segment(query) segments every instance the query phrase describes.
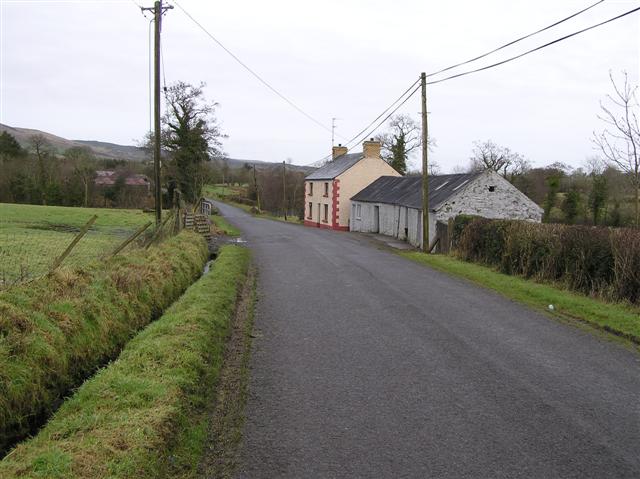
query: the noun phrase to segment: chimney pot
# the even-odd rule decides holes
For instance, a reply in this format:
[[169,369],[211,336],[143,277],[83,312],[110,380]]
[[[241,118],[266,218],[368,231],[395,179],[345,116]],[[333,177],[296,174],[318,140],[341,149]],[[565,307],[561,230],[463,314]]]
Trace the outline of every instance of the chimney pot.
[[336,158],[345,154],[348,152],[348,148],[340,144],[337,146],[333,146],[332,151],[332,159],[336,159]]
[[375,141],[372,137],[370,140],[363,142],[363,156],[366,158],[380,158],[381,145],[379,141]]

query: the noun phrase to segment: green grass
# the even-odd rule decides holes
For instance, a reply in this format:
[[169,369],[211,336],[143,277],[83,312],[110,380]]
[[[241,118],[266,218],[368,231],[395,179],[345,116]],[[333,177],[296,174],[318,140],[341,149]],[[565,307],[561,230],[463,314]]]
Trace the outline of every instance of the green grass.
[[[190,427],[194,414],[206,407],[209,392],[214,388],[223,360],[224,346],[239,289],[243,283],[249,263],[249,250],[233,246],[224,246],[210,272],[196,283],[158,320],[150,325],[129,342],[117,360],[83,384],[71,398],[67,400],[43,430],[36,436],[20,445],[0,463],[0,477],[53,478],[149,478],[164,477],[170,469],[173,478],[177,466],[192,470],[198,455],[193,452],[198,448],[205,431],[184,436],[184,431]],[[186,436],[192,443],[183,443]]]
[[184,232],[151,248],[117,256],[103,263],[93,262],[79,268],[62,268],[52,275],[0,292],[0,451],[38,426],[54,411],[63,397],[101,366],[115,357],[132,335],[153,320],[167,307],[198,277],[208,256],[208,248],[202,236]]
[[219,214],[210,216],[211,220],[218,230],[219,230],[225,235],[235,237],[240,236],[241,234],[240,230],[235,227],[228,222],[222,215]]
[[87,234],[80,242],[65,261],[65,264],[77,266],[94,259],[111,250],[144,223],[153,220],[153,216],[138,210],[125,210],[101,208],[86,208],[51,206],[25,205],[0,203],[0,282],[10,284],[18,280],[36,277],[46,272],[54,259],[63,252],[80,228],[95,214],[98,218]]
[[231,196],[238,196],[243,197],[246,193],[246,188],[237,186],[209,185],[203,186],[203,196],[216,199],[241,209],[246,212],[252,214],[254,217],[263,218],[295,224],[301,224],[304,222],[295,216],[288,216],[286,220],[283,216],[272,214],[266,211],[262,211],[259,213],[255,213],[252,206],[236,202],[228,198]]
[[[506,297],[562,318],[582,321],[598,328],[615,334],[640,345],[640,308],[618,303],[609,303],[564,290],[554,285],[538,283],[522,278],[499,273],[488,267],[459,260],[450,256],[438,255],[428,255],[417,252],[399,252],[400,255],[438,270],[464,278],[484,287],[494,290]],[[548,307],[551,303],[555,307],[552,313]]]

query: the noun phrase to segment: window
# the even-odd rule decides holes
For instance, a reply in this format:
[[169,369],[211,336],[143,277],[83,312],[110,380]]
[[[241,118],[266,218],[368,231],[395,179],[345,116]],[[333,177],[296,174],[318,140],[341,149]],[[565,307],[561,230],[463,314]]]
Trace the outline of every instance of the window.
[[313,204],[314,203],[310,202],[308,204],[309,211],[308,209],[308,219],[312,219],[312,214]]
[[329,189],[329,184],[330,183],[326,182],[324,184],[324,197],[328,197]]
[[496,187],[492,185],[488,187],[489,191],[491,192],[495,192]]
[[309,182],[309,191],[308,195],[311,196],[313,196],[313,183],[311,182]]
[[324,204],[324,209],[323,222],[327,223],[328,221],[328,205],[326,204]]
[[361,209],[362,205],[361,204],[357,204],[356,207],[356,219],[361,219]]

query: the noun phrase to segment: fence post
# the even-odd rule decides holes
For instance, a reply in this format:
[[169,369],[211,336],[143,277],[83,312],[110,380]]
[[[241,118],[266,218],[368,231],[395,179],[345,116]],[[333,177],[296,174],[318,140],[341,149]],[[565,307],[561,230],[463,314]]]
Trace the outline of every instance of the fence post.
[[144,232],[153,222],[148,222],[137,230],[123,242],[117,247],[114,250],[108,257],[113,257],[117,255],[121,251],[129,244]]
[[80,240],[88,231],[99,216],[95,215],[89,219],[89,220],[82,228],[62,254],[55,260],[49,270],[48,274],[53,273],[70,253]]
[[169,220],[171,220],[175,213],[174,211],[171,211],[163,221],[156,229],[156,230],[153,235],[145,246],[145,249],[148,249],[151,245],[157,238],[164,227]]

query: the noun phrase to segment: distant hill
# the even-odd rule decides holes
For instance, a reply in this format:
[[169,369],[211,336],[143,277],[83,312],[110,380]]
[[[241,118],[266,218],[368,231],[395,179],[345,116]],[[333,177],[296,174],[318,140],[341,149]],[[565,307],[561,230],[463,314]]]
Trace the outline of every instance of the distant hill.
[[[0,132],[5,131],[14,136],[21,146],[29,148],[29,138],[33,135],[39,134],[44,136],[50,143],[57,153],[61,154],[70,147],[87,147],[91,149],[98,158],[113,159],[121,159],[133,161],[147,161],[149,158],[148,153],[142,148],[131,145],[121,145],[105,142],[90,140],[69,140],[40,130],[24,128],[12,127],[4,124],[0,124]],[[281,165],[281,163],[265,162],[258,160],[226,158],[230,168],[235,169],[243,167],[247,163],[252,164],[256,163],[257,168],[267,168]],[[311,167],[294,165],[287,165],[288,168],[306,173],[312,172],[315,168]]]

